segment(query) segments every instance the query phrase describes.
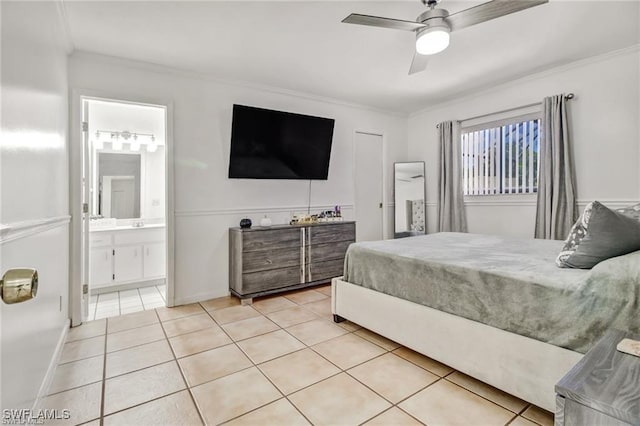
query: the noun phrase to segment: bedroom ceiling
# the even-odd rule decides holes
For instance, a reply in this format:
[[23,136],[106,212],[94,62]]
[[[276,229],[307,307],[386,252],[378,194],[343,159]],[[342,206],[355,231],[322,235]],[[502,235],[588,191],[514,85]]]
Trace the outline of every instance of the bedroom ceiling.
[[[426,71],[411,76],[407,75],[413,54],[415,37],[413,33],[342,24],[341,20],[352,12],[412,20],[425,9],[419,1],[291,1],[287,2],[205,1],[122,1],[68,1],[63,2],[74,49],[159,64],[180,69],[209,74],[223,79],[243,81],[313,94],[398,112],[412,112],[461,94],[580,59],[631,46],[640,42],[640,1],[602,1],[552,0],[547,4],[454,32],[448,49],[432,58]],[[452,13],[484,2],[476,1],[443,0],[441,5]]]

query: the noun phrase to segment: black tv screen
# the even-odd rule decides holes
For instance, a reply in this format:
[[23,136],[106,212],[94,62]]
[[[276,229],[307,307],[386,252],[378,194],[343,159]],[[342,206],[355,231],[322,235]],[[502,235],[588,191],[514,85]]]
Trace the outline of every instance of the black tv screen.
[[333,119],[277,111],[241,105],[233,105],[233,113],[229,172],[229,178],[327,180],[334,124]]

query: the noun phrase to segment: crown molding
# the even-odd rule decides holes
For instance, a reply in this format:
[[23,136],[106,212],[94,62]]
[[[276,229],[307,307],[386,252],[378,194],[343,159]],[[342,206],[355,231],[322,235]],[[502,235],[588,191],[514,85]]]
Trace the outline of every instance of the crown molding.
[[[332,205],[313,205],[309,206],[305,205],[294,205],[290,206],[281,206],[233,208],[221,209],[193,210],[184,210],[175,212],[175,217],[206,216],[245,215],[254,214],[277,213],[286,213],[307,211],[309,209],[313,211],[331,210],[336,206]],[[351,210],[355,207],[351,204],[340,204],[340,210]]]
[[127,68],[136,70],[156,73],[170,75],[183,78],[210,82],[216,84],[256,90],[285,96],[289,96],[316,102],[326,103],[355,109],[364,110],[396,117],[404,118],[408,118],[408,113],[399,111],[386,110],[362,104],[354,103],[334,98],[326,97],[319,95],[250,82],[249,81],[228,79],[218,77],[213,74],[199,72],[153,63],[106,55],[79,50],[75,50],[71,55],[71,59],[75,59],[99,62],[104,64],[121,66]]
[[522,76],[499,83],[493,85],[488,88],[485,87],[480,89],[462,92],[456,95],[452,95],[451,99],[437,103],[408,114],[408,118],[413,118],[422,114],[437,110],[446,107],[473,100],[474,99],[492,94],[497,90],[505,89],[520,85],[524,83],[537,80],[576,68],[582,67],[591,64],[606,61],[618,57],[640,53],[640,43],[638,43],[624,48],[585,58]]

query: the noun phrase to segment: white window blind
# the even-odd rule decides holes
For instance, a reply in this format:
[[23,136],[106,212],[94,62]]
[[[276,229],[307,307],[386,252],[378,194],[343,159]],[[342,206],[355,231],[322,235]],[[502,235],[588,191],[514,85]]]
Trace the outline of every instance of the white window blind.
[[473,126],[461,129],[461,145],[464,195],[524,194],[537,192],[541,130],[539,114],[535,113]]

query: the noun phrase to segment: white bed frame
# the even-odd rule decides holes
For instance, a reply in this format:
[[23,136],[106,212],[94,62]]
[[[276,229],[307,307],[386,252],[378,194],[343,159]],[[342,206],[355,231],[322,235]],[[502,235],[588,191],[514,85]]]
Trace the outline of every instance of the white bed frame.
[[332,279],[332,309],[333,313],[475,378],[547,410],[555,412],[555,385],[584,355],[496,328],[346,282],[340,277]]

